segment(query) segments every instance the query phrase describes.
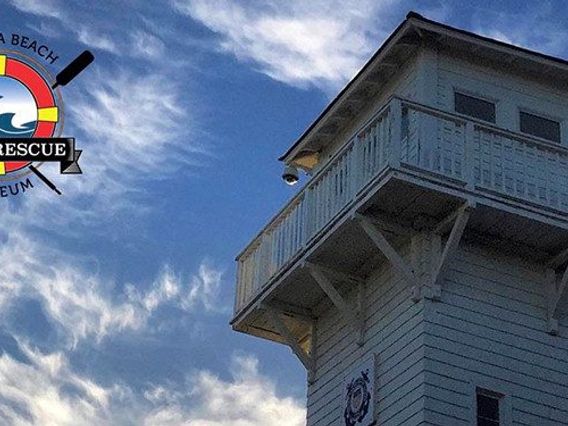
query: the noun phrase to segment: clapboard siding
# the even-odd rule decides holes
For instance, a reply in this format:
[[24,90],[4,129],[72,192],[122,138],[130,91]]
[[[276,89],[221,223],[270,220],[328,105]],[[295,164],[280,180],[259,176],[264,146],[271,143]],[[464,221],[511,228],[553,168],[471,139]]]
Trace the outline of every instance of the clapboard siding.
[[425,396],[425,420],[433,422],[431,413],[435,413],[437,425],[470,424],[474,420],[473,403],[476,386],[492,389],[505,394],[510,402],[510,418],[514,424],[541,425],[555,425],[568,424],[568,341],[565,328],[561,325],[560,336],[551,336],[546,333],[546,311],[544,295],[545,273],[543,266],[498,254],[483,248],[463,244],[442,280],[443,289],[441,302],[427,304],[424,312]]
[[[423,300],[413,304],[409,285],[386,263],[378,268],[366,282],[365,343],[362,348],[356,344],[354,332],[334,307],[327,308],[318,319],[316,327],[316,362],[315,381],[308,386],[307,426],[342,425],[341,401],[343,377],[371,354],[377,356],[375,410],[379,425],[475,425],[475,387],[488,388],[505,394],[504,414],[507,424],[540,426],[568,424],[568,299],[560,301],[559,336],[547,335],[546,269],[544,265],[512,257],[477,244],[463,241],[442,279],[442,296],[440,301]],[[402,72],[343,129],[324,156],[332,155],[393,93],[450,111],[454,109],[453,92],[457,90],[495,100],[497,108],[496,124],[505,129],[519,131],[518,110],[524,108],[562,121],[562,130],[567,129],[568,106],[565,93],[518,75],[505,75],[498,70],[471,64],[461,57],[427,51],[408,61]],[[414,254],[414,267],[425,281],[431,268],[429,248],[421,247]],[[404,258],[411,264],[410,244],[400,249]],[[507,225],[497,221],[485,230],[489,233]],[[404,147],[406,155],[413,157],[412,146]],[[346,297],[354,305],[356,297],[354,292]],[[563,132],[562,143],[568,144],[568,132]],[[439,135],[456,130],[440,129]],[[411,114],[409,121],[411,132],[413,128]],[[452,145],[449,149],[466,149]]]
[[[362,360],[375,353],[377,362],[376,369],[376,383],[378,390],[375,401],[379,424],[384,425],[415,425],[422,424],[422,415],[424,403],[423,390],[424,349],[423,344],[424,327],[422,303],[414,304],[410,298],[410,287],[385,263],[373,273],[366,283],[365,293],[366,309],[365,344],[362,348],[356,344],[355,337],[350,325],[346,324],[338,311],[332,306],[320,316],[316,328],[317,356],[315,381],[308,386],[308,409],[307,422],[308,426],[341,425],[342,414],[340,407],[342,392],[343,377]],[[354,303],[356,295],[350,294],[346,296],[350,302]],[[401,252],[408,258],[409,247],[404,247]]]
[[[394,322],[385,329],[378,337],[385,349],[381,355],[381,362],[384,369],[391,369],[396,370],[396,365],[401,362],[401,357],[409,351],[414,350],[413,341],[421,339],[422,333],[420,315],[413,314],[412,318],[408,320],[401,316],[401,321]],[[338,380],[337,371],[348,371],[361,357],[366,355],[356,351],[350,352],[338,350],[338,353],[332,366],[333,367],[320,375],[315,383],[309,388],[308,403],[309,410],[316,414],[319,409],[324,408],[329,401],[337,398]],[[389,375],[381,376],[381,380],[387,384],[390,379]],[[405,338],[399,338],[401,333],[405,333]],[[326,364],[320,363],[318,360],[318,364],[329,368]],[[352,341],[350,346],[355,345]]]
[[[474,420],[474,395],[476,386],[492,389],[507,395],[512,424],[549,425],[568,424],[568,341],[565,327],[561,324],[560,337],[546,334],[546,311],[544,294],[545,270],[543,266],[503,255],[485,248],[463,243],[443,276],[441,302],[426,300],[414,304],[410,298],[410,287],[385,263],[366,282],[366,318],[365,345],[360,348],[355,341],[355,334],[334,307],[328,308],[317,322],[317,360],[316,379],[308,388],[308,426],[341,424],[341,388],[344,375],[372,353],[377,355],[377,368],[375,406],[379,425],[471,425]],[[414,261],[420,271],[427,268],[428,252]],[[411,257],[409,245],[400,250],[409,263]],[[346,296],[352,304],[355,300],[355,293]]]

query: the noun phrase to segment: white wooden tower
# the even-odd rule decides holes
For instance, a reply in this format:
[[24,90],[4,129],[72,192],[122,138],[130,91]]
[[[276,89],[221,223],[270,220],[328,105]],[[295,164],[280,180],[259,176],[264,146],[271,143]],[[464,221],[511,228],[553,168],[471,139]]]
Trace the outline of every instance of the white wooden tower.
[[359,73],[331,103],[281,159],[286,165],[310,171],[304,187],[269,223],[238,257],[237,297],[232,325],[235,330],[288,345],[306,368],[308,381],[307,425],[536,425],[568,425],[568,146],[568,62],[440,24],[411,12]]

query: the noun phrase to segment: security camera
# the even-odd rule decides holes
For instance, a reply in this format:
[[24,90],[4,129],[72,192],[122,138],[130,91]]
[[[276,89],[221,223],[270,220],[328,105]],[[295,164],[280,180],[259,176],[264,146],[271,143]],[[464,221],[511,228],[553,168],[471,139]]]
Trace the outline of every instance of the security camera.
[[294,185],[298,182],[299,178],[299,174],[297,168],[289,165],[285,167],[285,168],[282,175],[282,179],[290,186]]

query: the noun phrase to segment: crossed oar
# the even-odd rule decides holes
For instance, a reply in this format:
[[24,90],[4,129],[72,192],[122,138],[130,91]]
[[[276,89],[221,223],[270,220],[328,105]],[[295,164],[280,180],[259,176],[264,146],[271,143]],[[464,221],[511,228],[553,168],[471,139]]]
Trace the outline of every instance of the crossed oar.
[[[85,68],[93,62],[94,56],[89,50],[85,50],[70,63],[61,71],[57,74],[55,82],[50,86],[54,89],[59,86],[65,86],[81,73]],[[61,191],[42,173],[32,164],[28,167],[35,175],[51,189],[59,195],[61,195]]]

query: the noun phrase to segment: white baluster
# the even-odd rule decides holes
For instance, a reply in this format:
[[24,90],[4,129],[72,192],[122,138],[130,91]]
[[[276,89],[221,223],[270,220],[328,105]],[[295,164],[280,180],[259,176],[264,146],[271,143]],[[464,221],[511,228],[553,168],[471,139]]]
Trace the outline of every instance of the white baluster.
[[468,121],[465,125],[465,129],[464,156],[463,169],[464,167],[464,179],[466,183],[466,188],[469,190],[473,190],[475,187],[475,182],[474,169],[475,165],[474,150],[475,146],[474,135],[475,130],[473,122]]
[[390,124],[390,148],[391,146],[389,163],[390,167],[396,169],[400,168],[401,152],[400,150],[401,146],[401,134],[402,104],[400,99],[395,98],[391,101],[390,110],[391,119]]

